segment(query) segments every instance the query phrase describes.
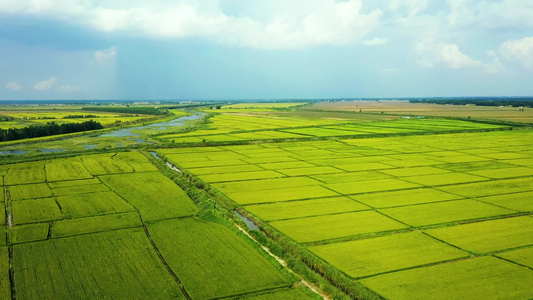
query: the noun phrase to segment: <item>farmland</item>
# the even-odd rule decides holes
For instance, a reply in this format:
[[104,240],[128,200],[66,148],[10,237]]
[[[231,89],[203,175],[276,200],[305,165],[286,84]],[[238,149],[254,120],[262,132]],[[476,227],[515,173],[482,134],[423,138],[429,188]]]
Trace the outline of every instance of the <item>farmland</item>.
[[[393,114],[402,106],[375,104],[377,111],[352,112],[336,103],[326,111],[326,104],[282,103],[244,103],[203,108],[201,112],[186,112],[209,119],[182,124],[187,129],[140,127],[128,131],[152,142],[141,146],[129,136],[109,137],[75,136],[61,140],[46,140],[12,149],[67,148],[61,154],[30,152],[18,160],[8,156],[0,167],[2,195],[0,205],[6,216],[5,233],[0,243],[0,299],[10,299],[13,291],[18,299],[69,298],[307,299],[320,297],[301,284],[302,277],[331,298],[391,299],[434,298],[531,298],[533,227],[533,149],[531,145],[533,130],[497,120],[524,121],[503,115],[491,121],[425,117],[404,117]],[[262,250],[258,242],[288,262],[288,270]],[[247,228],[234,211],[249,218],[260,229]],[[96,150],[81,147],[93,138],[101,143]],[[234,222],[243,227],[246,234],[235,227]],[[186,115],[177,110],[176,118]],[[123,149],[114,149],[119,142]]]
[[[239,296],[252,298],[278,293],[292,295],[299,299],[311,299],[310,291],[298,285],[293,286],[297,279],[264,254],[251,242],[242,237],[234,227],[197,218],[200,208],[176,183],[162,174],[146,155],[139,152],[114,153],[87,155],[17,164],[3,165],[4,201],[0,202],[2,210],[7,216],[6,233],[0,240],[0,299],[11,299],[12,292],[20,299],[71,299],[94,298],[147,299],[200,299]],[[206,289],[205,281],[208,277],[210,288]]]
[[[444,284],[457,286],[457,290],[445,290],[442,298],[454,298],[458,295],[482,297],[492,293],[527,298],[532,296],[526,282],[533,276],[525,253],[532,247],[531,196],[533,189],[532,149],[529,142],[533,136],[530,130],[501,131],[506,126],[442,119],[404,119],[393,121],[358,122],[342,121],[332,124],[288,124],[284,127],[250,128],[255,135],[239,135],[243,127],[230,128],[219,126],[215,129],[188,133],[184,135],[160,136],[177,144],[196,145],[204,143],[204,147],[159,149],[159,153],[200,181],[209,184],[214,193],[221,193],[249,215],[267,232],[278,233],[295,245],[304,246],[304,256],[335,267],[346,278],[387,298],[426,298],[430,290],[441,289],[437,284],[441,273],[454,272]],[[284,132],[301,136],[288,139],[277,139],[270,136],[270,132]],[[465,275],[475,269],[480,278],[478,283]],[[266,142],[231,145],[236,139],[240,142],[270,140]],[[500,277],[482,281],[492,273]],[[476,293],[467,288],[476,285]],[[507,283],[514,288],[502,288]],[[423,284],[416,284],[423,277]],[[495,293],[495,286],[502,289]]]

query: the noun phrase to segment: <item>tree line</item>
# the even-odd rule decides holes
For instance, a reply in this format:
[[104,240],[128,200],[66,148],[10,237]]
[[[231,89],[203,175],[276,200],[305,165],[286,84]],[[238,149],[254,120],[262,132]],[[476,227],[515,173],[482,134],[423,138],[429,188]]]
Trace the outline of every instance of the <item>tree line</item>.
[[159,115],[168,114],[168,110],[161,110],[154,107],[131,107],[127,106],[125,107],[105,106],[97,107],[83,107],[82,110],[91,111],[108,112],[121,113],[140,114],[155,115]]
[[103,129],[102,124],[93,120],[77,123],[70,123],[58,124],[54,122],[49,122],[45,125],[33,125],[22,128],[18,128],[0,129],[0,141],[7,141],[16,140],[39,137],[63,134],[86,131],[92,130]]

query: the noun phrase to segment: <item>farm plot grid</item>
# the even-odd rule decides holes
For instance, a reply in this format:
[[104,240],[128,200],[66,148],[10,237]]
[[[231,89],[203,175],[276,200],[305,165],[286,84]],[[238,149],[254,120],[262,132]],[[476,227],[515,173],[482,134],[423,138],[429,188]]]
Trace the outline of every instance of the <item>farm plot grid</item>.
[[[533,275],[530,259],[526,257],[533,247],[533,220],[532,216],[533,174],[532,130],[474,133],[465,133],[326,141],[308,141],[191,148],[159,149],[160,154],[224,194],[253,215],[257,222],[271,227],[304,246],[317,257],[386,298],[424,298],[440,288],[440,273],[455,273],[446,282],[457,287],[447,289],[439,298],[469,297],[482,298],[500,288],[516,298],[533,298],[530,286]],[[466,278],[473,267],[481,278],[496,276],[488,280]]]
[[499,129],[506,128],[506,126],[476,123],[454,120],[430,119],[403,119],[386,121],[351,123],[346,120],[308,119],[278,119],[265,116],[242,116],[234,114],[217,115],[212,118],[212,129],[195,131],[179,134],[159,135],[158,139],[180,143],[228,142],[258,140],[300,139],[322,137],[362,137],[383,134],[438,132],[443,132],[488,129]]
[[[179,186],[159,172],[144,154],[137,152],[120,152],[8,165],[2,166],[2,193],[0,208],[7,217],[5,232],[0,239],[0,299],[11,299],[11,291],[15,290],[17,299],[77,299],[100,298],[129,299],[201,299],[240,296],[258,297],[278,293],[292,295],[299,299],[311,299],[309,292],[295,284],[295,279],[235,232],[222,225],[199,220],[195,216],[200,209]],[[205,276],[209,276],[209,287],[204,283]],[[220,262],[225,259],[226,263],[222,268]]]

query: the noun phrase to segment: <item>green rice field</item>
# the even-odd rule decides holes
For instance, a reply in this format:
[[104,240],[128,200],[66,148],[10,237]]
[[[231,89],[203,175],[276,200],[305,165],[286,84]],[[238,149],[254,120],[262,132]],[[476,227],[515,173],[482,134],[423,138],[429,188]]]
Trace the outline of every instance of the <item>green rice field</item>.
[[[336,136],[328,141],[302,140],[229,146],[219,145],[198,148],[188,153],[185,148],[161,149],[159,153],[175,164],[228,197],[245,210],[260,224],[305,247],[310,255],[335,268],[356,282],[387,299],[464,298],[504,298],[504,294],[516,298],[533,298],[528,282],[533,274],[528,256],[533,246],[532,200],[533,182],[531,130],[453,133],[458,128],[490,128],[479,123],[471,124],[448,120],[444,122],[437,120],[367,123],[358,127],[350,124],[316,128],[278,130],[308,136]],[[433,132],[448,131],[444,134],[358,138],[354,135],[341,135],[340,131],[368,130],[376,128]],[[430,292],[441,288],[444,292],[436,296]],[[453,274],[442,280],[441,273]]]
[[[90,136],[28,142],[29,149],[64,147],[64,151],[0,156],[0,209],[5,217],[0,242],[0,299],[405,299],[533,299],[533,132],[530,127],[494,121],[390,115],[376,112],[362,113],[305,110],[307,103],[242,103],[184,112],[177,110],[176,117],[198,113],[204,118],[176,129],[135,129],[143,142],[133,144],[131,137],[111,137],[113,143],[83,149]],[[27,147],[22,142],[13,150]]]

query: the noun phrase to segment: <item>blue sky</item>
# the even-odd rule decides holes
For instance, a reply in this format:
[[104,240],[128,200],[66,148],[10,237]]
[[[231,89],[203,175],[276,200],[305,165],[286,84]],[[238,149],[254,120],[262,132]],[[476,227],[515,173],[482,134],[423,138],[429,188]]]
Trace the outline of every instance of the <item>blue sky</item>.
[[151,1],[129,0],[0,0],[0,100],[43,99],[258,99],[368,97],[479,96],[533,96],[533,0],[476,1],[466,0],[431,1],[427,0],[253,0],[211,0]]

